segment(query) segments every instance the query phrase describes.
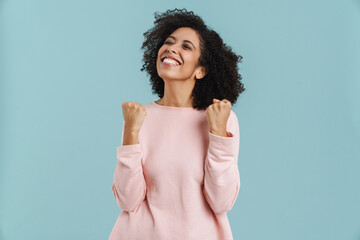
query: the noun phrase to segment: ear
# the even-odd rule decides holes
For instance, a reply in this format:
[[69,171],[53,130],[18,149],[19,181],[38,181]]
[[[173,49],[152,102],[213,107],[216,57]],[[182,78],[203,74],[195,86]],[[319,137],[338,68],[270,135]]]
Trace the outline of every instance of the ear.
[[202,66],[200,66],[198,71],[196,75],[196,79],[202,79],[207,73],[206,68]]

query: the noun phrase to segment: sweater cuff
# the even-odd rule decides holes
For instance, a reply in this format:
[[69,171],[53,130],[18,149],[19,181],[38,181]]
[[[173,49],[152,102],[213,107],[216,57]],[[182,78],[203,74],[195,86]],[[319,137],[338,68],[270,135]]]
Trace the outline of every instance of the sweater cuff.
[[132,169],[138,169],[141,163],[142,155],[140,144],[138,143],[139,144],[124,145],[118,146],[117,149],[117,159],[124,165]]
[[138,144],[125,145],[121,145],[117,147],[117,151],[119,154],[120,150],[122,152],[132,152],[137,151],[141,152],[140,143],[136,143]]
[[216,135],[212,133],[209,130],[209,138],[210,142],[214,142],[219,143],[225,145],[233,145],[235,140],[235,138],[233,134],[231,132],[227,131],[227,137]]

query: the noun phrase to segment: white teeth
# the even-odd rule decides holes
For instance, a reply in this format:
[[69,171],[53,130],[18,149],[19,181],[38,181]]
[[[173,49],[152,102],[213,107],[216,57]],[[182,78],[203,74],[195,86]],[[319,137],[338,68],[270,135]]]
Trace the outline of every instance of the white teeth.
[[167,58],[166,58],[162,61],[165,62],[166,62],[177,65],[181,65],[179,63],[174,60]]

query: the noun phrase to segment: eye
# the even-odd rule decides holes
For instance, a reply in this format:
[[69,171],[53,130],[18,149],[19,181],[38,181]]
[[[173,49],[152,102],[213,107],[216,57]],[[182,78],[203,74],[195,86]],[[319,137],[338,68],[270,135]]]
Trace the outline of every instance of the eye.
[[191,49],[188,45],[184,44],[183,46],[188,49],[191,50]]
[[[185,43],[184,46],[183,44],[184,48],[186,48],[190,50],[192,49],[187,45]],[[171,42],[167,41],[165,41],[164,44],[171,44]]]

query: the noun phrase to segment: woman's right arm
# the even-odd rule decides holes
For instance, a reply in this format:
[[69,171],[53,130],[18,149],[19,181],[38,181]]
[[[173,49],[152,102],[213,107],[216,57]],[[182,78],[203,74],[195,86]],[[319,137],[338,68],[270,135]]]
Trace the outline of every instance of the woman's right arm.
[[117,162],[114,174],[112,189],[114,195],[117,203],[122,210],[130,212],[136,212],[142,202],[146,197],[146,182],[143,174],[142,159],[143,156],[138,139],[139,130],[137,130],[132,127],[127,127],[124,120],[122,130],[121,146],[117,146]]

